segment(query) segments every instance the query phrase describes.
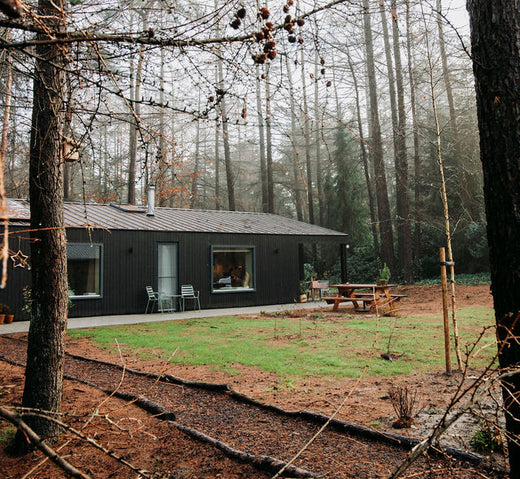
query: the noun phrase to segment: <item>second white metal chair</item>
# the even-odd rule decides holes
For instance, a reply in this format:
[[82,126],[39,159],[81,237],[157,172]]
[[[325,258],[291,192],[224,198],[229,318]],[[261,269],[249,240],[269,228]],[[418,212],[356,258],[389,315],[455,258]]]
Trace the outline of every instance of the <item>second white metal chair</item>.
[[199,291],[194,290],[193,285],[184,284],[186,285],[181,285],[181,292],[182,308],[185,312],[185,302],[188,298],[188,300],[193,300],[194,304],[194,310],[197,304],[200,311],[201,307],[200,306]]

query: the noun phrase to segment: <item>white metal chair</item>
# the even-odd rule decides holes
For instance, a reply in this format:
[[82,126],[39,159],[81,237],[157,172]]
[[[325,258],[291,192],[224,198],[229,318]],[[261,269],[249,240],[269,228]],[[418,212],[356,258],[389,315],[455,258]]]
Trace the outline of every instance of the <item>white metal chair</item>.
[[151,305],[150,313],[153,313],[153,311],[155,304],[158,304],[159,298],[158,292],[154,292],[152,287],[150,286],[146,286],[146,290],[148,297],[147,306],[146,304],[145,314],[149,313],[148,312],[148,309]]
[[196,305],[198,305],[198,309],[201,310],[199,296],[199,291],[195,291],[192,285],[186,285],[188,284],[185,285],[181,285],[182,310],[185,311],[185,303],[186,299],[190,300],[190,299],[194,301],[194,310]]

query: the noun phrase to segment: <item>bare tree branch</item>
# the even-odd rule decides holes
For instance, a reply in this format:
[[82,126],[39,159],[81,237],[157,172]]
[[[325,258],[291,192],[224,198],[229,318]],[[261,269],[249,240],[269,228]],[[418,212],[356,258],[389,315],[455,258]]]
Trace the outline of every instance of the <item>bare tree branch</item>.
[[90,476],[78,470],[46,444],[43,442],[42,438],[35,433],[19,416],[0,406],[0,416],[7,420],[21,430],[32,444],[43,452],[51,460],[62,469],[75,478],[86,479],[91,479]]

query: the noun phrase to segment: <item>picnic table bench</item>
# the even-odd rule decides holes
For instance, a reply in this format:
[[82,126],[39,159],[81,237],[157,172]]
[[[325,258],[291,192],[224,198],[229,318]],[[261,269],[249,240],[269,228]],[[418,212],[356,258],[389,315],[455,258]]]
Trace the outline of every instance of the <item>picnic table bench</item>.
[[360,284],[353,284],[348,283],[333,285],[329,287],[338,289],[336,296],[326,296],[321,299],[333,305],[333,310],[337,310],[340,304],[349,302],[353,304],[357,311],[369,312],[380,314],[395,314],[397,310],[397,302],[407,295],[390,293],[389,289],[396,285]]

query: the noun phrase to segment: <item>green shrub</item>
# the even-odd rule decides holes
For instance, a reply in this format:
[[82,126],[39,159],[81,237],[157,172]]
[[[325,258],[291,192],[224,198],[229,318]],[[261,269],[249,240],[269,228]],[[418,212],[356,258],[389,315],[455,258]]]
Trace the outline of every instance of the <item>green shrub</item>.
[[385,262],[383,266],[380,270],[379,273],[379,278],[377,278],[381,281],[385,281],[388,282],[391,276],[391,273],[389,268]]
[[12,441],[14,437],[16,432],[16,428],[10,425],[8,425],[4,427],[0,427],[0,448],[2,448],[6,446]]
[[[490,277],[489,273],[477,273],[473,274],[463,274],[455,275],[455,280],[457,284],[468,285],[485,285],[490,284]],[[424,279],[418,282],[418,284],[425,284],[429,285],[440,284],[440,273],[438,277]]]
[[499,429],[491,424],[486,423],[480,425],[475,431],[471,440],[471,444],[477,452],[493,452],[502,449],[503,443]]

